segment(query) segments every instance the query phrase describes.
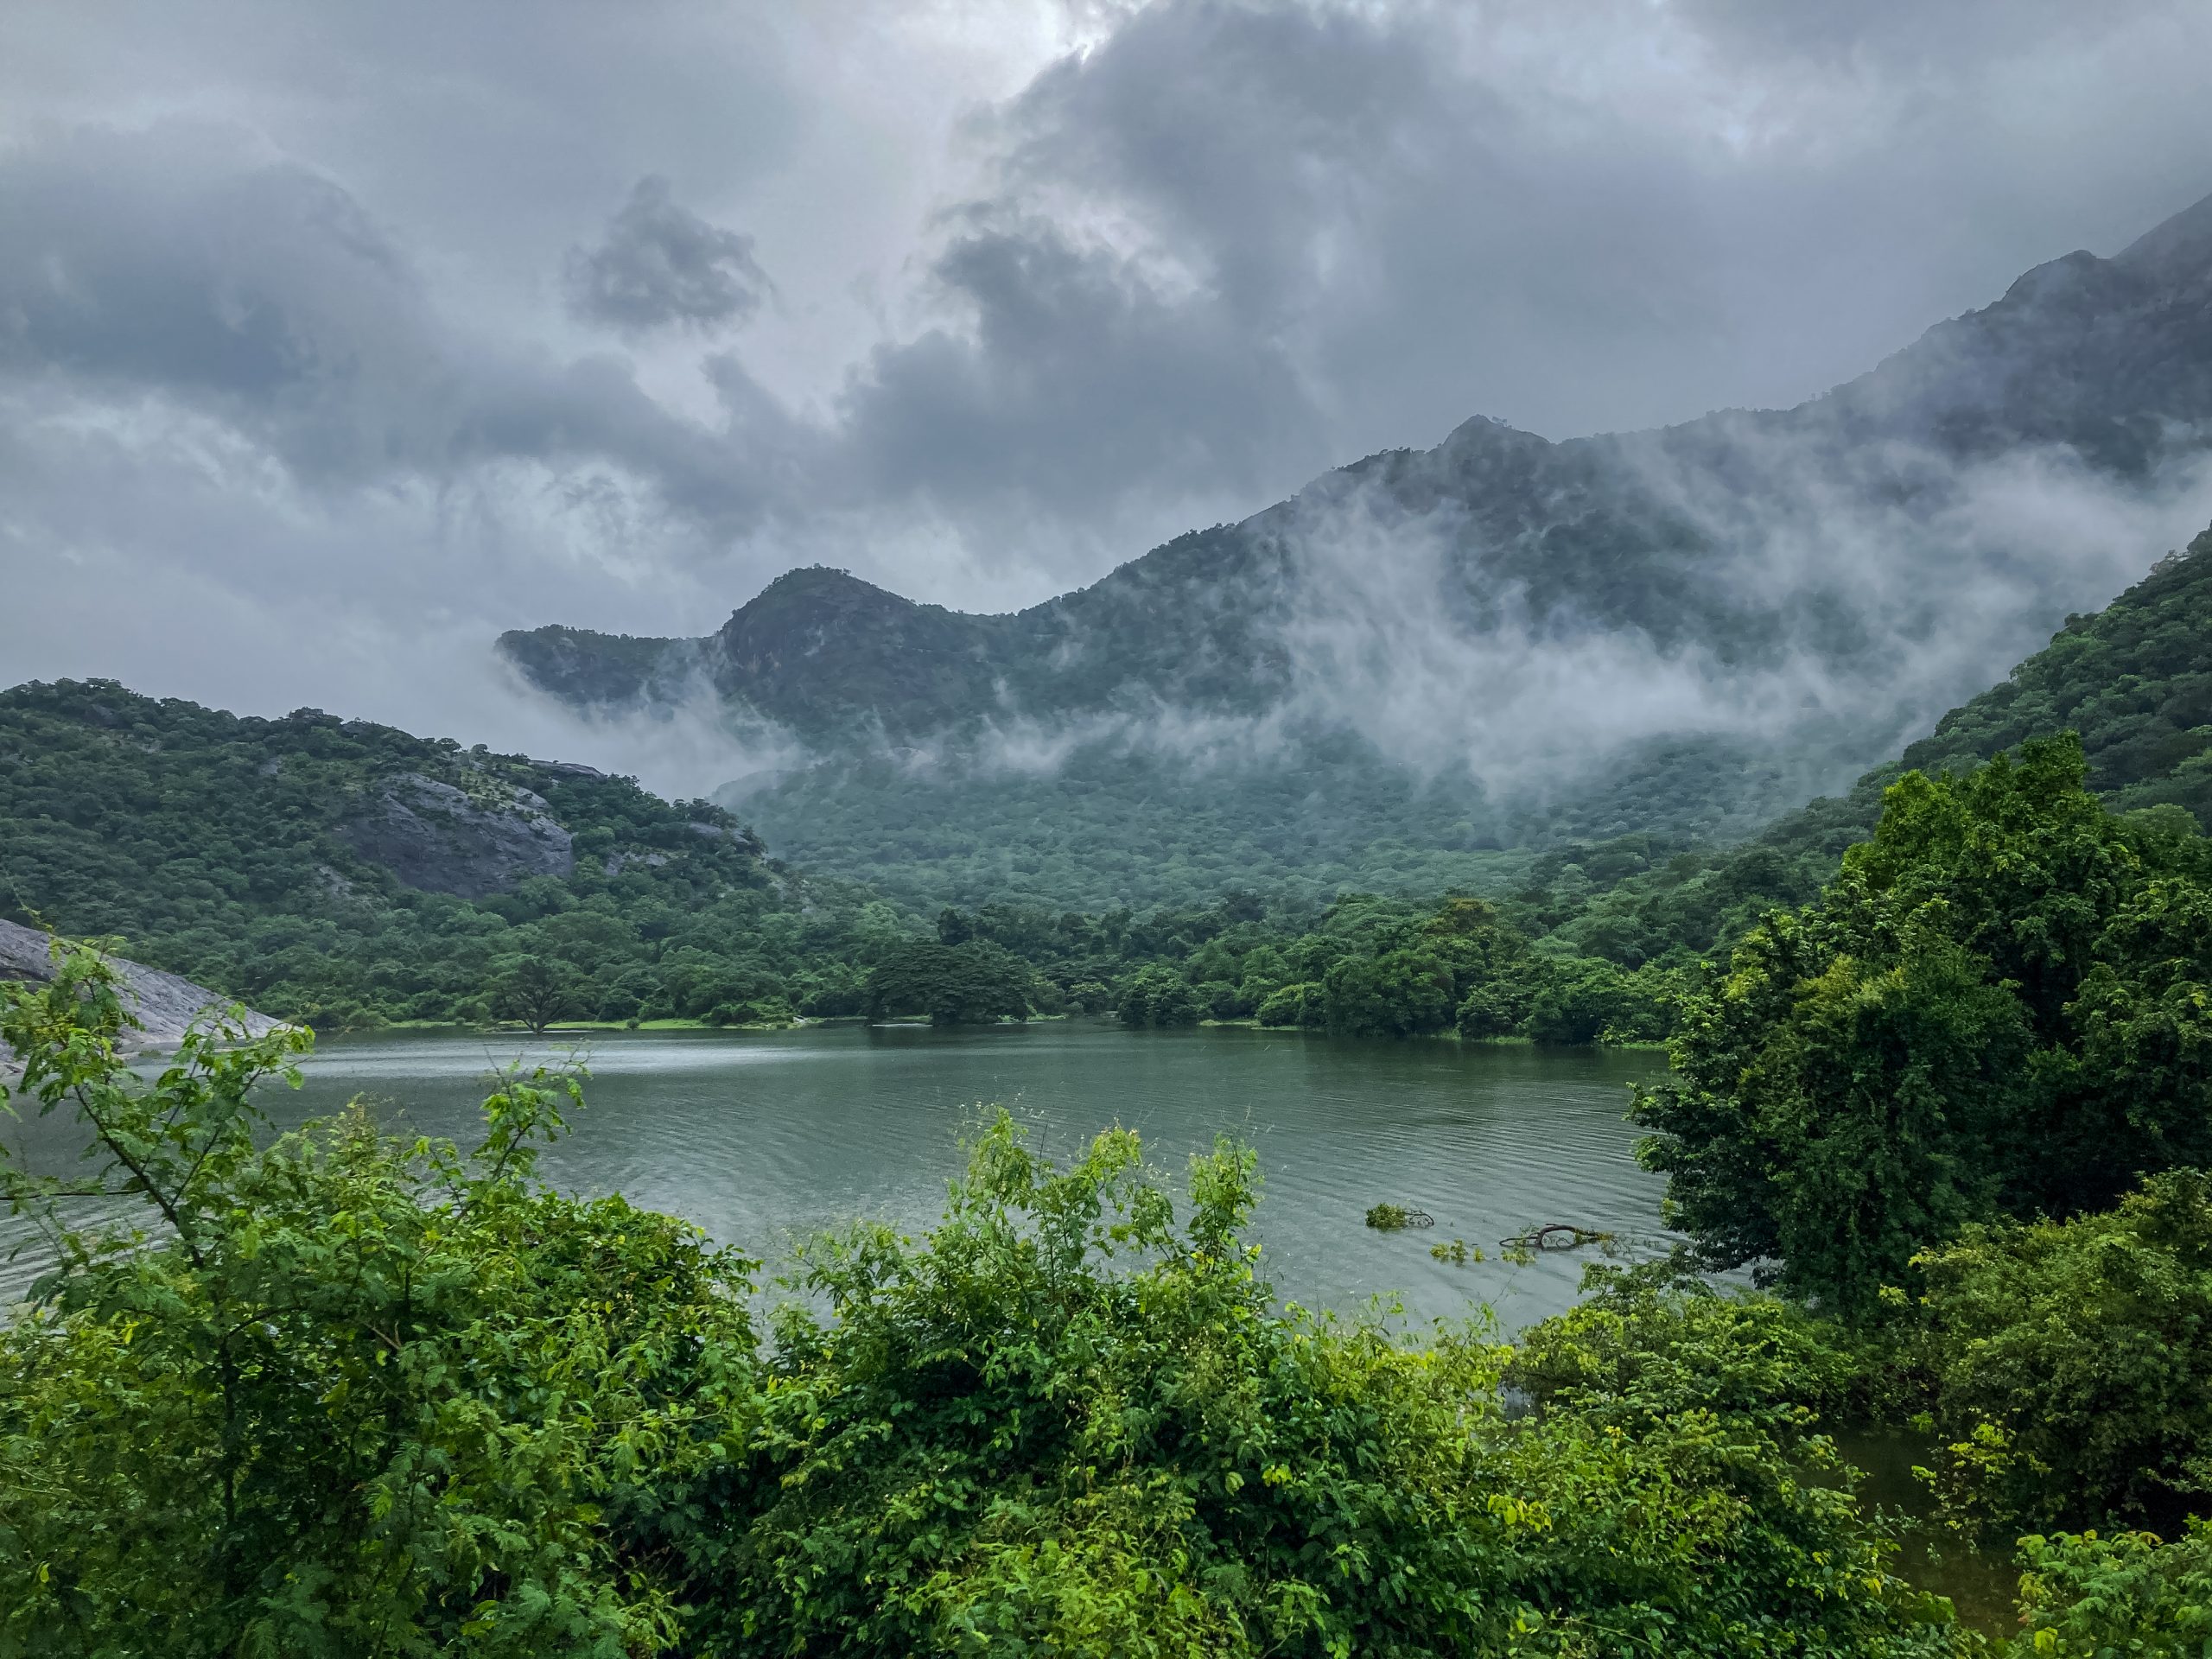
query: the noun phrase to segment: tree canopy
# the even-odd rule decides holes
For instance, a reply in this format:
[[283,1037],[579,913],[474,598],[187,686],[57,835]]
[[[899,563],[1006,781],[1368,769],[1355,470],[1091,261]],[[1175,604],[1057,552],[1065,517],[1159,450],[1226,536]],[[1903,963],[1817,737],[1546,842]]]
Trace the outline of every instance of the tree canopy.
[[1812,906],[1761,924],[1681,1009],[1674,1078],[1639,1093],[1647,1162],[1669,1175],[1669,1209],[1712,1266],[1760,1262],[1774,1281],[1840,1309],[1867,1308],[1881,1287],[1907,1285],[1914,1255],[1974,1221],[2075,1214],[2110,1206],[2143,1173],[2212,1160],[2212,868],[2207,844],[2183,815],[2113,813],[2088,791],[2080,741],[2064,734],[1949,781],[1910,772],[1886,791],[1881,823]]

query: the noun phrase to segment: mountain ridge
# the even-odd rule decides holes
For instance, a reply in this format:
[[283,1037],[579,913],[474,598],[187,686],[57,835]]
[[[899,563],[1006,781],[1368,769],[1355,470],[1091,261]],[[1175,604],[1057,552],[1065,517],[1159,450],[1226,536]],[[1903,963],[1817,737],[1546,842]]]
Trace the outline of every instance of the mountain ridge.
[[[554,626],[501,635],[498,649],[538,690],[601,714],[652,710],[707,695],[733,720],[774,728],[810,759],[745,802],[801,861],[867,876],[868,827],[923,819],[954,834],[960,813],[993,791],[1008,820],[1041,753],[1081,791],[1129,791],[1188,817],[1165,774],[1199,744],[1227,790],[1259,790],[1272,770],[1330,772],[1316,754],[1358,753],[1350,770],[1321,779],[1304,817],[1391,767],[1450,798],[1414,834],[1466,822],[1471,840],[1529,845],[1614,822],[1661,829],[1640,796],[1608,797],[1611,779],[1677,751],[1716,756],[1731,784],[1662,822],[1669,834],[1738,836],[1815,794],[1839,788],[2024,655],[2063,613],[2101,605],[2140,571],[2121,551],[2153,534],[2139,519],[2202,524],[2212,499],[2212,197],[2104,257],[2077,251],[2025,271],[1990,304],[1938,323],[1863,374],[1789,410],[1724,410],[1664,428],[1554,441],[1476,416],[1431,448],[1384,450],[1325,474],[1247,519],[1176,537],[1086,585],[1018,612],[977,615],[921,603],[823,566],[785,573],[701,639],[637,640]],[[809,828],[826,807],[860,829],[835,846]]]

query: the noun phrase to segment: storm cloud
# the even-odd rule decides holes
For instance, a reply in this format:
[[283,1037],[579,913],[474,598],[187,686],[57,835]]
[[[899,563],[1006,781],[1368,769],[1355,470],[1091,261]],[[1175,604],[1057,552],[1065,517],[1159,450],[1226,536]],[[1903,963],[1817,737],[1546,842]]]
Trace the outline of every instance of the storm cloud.
[[772,285],[753,255],[753,238],[715,226],[674,201],[668,180],[652,175],[639,181],[596,246],[573,250],[568,265],[569,302],[573,312],[583,318],[631,334],[673,326],[709,332],[744,321],[760,308]]
[[532,720],[475,661],[497,630],[557,620],[650,633],[702,632],[785,567],[822,558],[916,597],[977,609],[1024,605],[1095,576],[1181,529],[1255,512],[1334,463],[1440,436],[1477,411],[1555,437],[1675,422],[1719,406],[1790,404],[1862,371],[1942,317],[1993,299],[2021,270],[2080,246],[2107,253],[2212,188],[2212,108],[2200,95],[2212,15],[2191,3],[1758,6],[1751,3],[1230,4],[765,7],[346,7],[220,0],[202,7],[13,8],[0,34],[0,557],[18,625],[0,639],[0,681],[89,672],[260,711],[308,702],[499,742]]

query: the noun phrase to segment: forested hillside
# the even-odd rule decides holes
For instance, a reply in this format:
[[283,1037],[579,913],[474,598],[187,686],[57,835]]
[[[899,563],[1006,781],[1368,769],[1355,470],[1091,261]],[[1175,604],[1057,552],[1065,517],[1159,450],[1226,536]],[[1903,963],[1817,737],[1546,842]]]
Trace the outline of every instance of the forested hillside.
[[78,936],[119,936],[137,957],[213,985],[273,1014],[340,1025],[377,1019],[461,1020],[597,1012],[595,973],[611,988],[633,963],[657,969],[648,988],[676,1014],[747,1020],[806,996],[838,960],[820,941],[896,925],[830,882],[805,899],[734,818],[709,803],[671,804],[586,767],[533,761],[307,710],[277,720],[241,718],[178,700],[153,701],[108,682],[29,683],[0,694],[0,906],[10,918]]
[[244,719],[97,682],[18,686],[0,699],[0,910],[67,935],[119,938],[126,950],[278,1014],[333,1028],[408,1020],[442,1023],[691,1020],[777,1025],[800,1016],[920,1016],[950,1021],[1119,1009],[1137,1026],[1255,1018],[1357,1035],[1451,1030],[1479,987],[1492,987],[1470,1035],[1510,1034],[1525,1027],[1557,1041],[1656,1033],[1653,987],[1593,961],[1555,964],[1487,907],[1349,896],[1322,909],[1271,910],[1250,894],[1180,909],[1080,914],[1001,902],[925,919],[844,882],[810,880],[766,858],[751,834],[710,804],[664,803],[627,781],[305,711],[280,720]]
[[1816,801],[1781,818],[1741,848],[1662,855],[1635,841],[1560,849],[1538,864],[1521,898],[1534,922],[1551,925],[1579,950],[1630,966],[1697,954],[1743,931],[1768,906],[1806,903],[1837,868],[1844,848],[1871,835],[1886,785],[1909,767],[1943,776],[1970,767],[2029,739],[2072,729],[2082,737],[2089,785],[2120,810],[2177,805],[2212,825],[2212,529],[2168,556],[2102,612],[2071,617],[2047,647],[2018,665],[2005,680],[1942,717],[1931,735],[1907,747],[1899,760],[1869,772],[1846,796]]

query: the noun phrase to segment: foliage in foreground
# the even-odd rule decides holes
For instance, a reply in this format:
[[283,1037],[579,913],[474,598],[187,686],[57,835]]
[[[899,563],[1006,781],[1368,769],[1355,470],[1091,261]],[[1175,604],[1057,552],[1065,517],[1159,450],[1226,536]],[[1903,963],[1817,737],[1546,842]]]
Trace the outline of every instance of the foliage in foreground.
[[1534,1415],[1510,1415],[1499,1384],[1510,1352],[1468,1331],[1440,1330],[1422,1344],[1273,1308],[1241,1232],[1255,1198],[1252,1154],[1225,1144],[1192,1162],[1187,1216],[1141,1171],[1135,1136],[1112,1131],[1065,1170],[1031,1154],[1003,1116],[982,1139],[943,1224],[919,1242],[865,1226],[815,1247],[804,1281],[823,1310],[785,1313],[748,1458],[710,1472],[662,1534],[702,1584],[701,1641],[710,1651],[1135,1654],[1892,1654],[1946,1651],[1952,1632],[1886,1571],[1885,1556],[1802,1413],[1676,1395],[1632,1420],[1567,1400]]
[[1647,1162],[1669,1175],[1669,1206],[1710,1267],[1759,1262],[1781,1286],[1855,1319],[1918,1281],[1913,1257],[1975,1222],[2105,1210],[2147,1171],[2212,1163],[2212,847],[2175,807],[2115,817],[2086,790],[2081,745],[2065,734],[1954,781],[1910,773],[1890,788],[1874,839],[1853,849],[1817,905],[1753,929],[1723,973],[1683,1002],[1672,1078],[1638,1094]]
[[2166,1544],[2157,1535],[2140,1533],[2031,1535],[2022,1540],[2022,1633],[2013,1651],[2041,1659],[2198,1659],[2212,1644],[2212,1528],[2193,1520],[2178,1540]]
[[2170,1526],[2212,1488],[2212,1177],[2193,1168],[2154,1175],[2111,1213],[2019,1225],[1980,1226],[1921,1260],[1927,1284],[1918,1339],[1932,1386],[1933,1419],[1942,1446],[1941,1486],[1955,1522],[2002,1536],[2058,1525],[2083,1526],[2120,1516]]
[[1509,1353],[1466,1331],[1421,1343],[1274,1310],[1241,1232],[1255,1199],[1252,1155],[1226,1146],[1194,1162],[1186,1214],[1141,1169],[1135,1136],[1112,1131],[1065,1170],[1031,1154],[1004,1116],[982,1137],[943,1224],[918,1243],[868,1228],[813,1246],[803,1274],[822,1312],[786,1309],[764,1356],[740,1300],[749,1267],[671,1219],[551,1194],[531,1173],[532,1141],[558,1128],[549,1089],[512,1081],[491,1099],[481,1149],[383,1141],[359,1114],[258,1146],[252,1091],[302,1046],[289,1033],[232,1046],[200,1036],[158,1077],[135,1079],[114,1058],[122,1014],[103,965],[79,953],[50,988],[5,991],[5,1036],[27,1063],[20,1094],[87,1129],[100,1189],[145,1207],[139,1231],[88,1233],[62,1224],[65,1186],[10,1169],[10,1198],[47,1217],[61,1263],[0,1346],[0,1653],[1077,1653],[1912,1654],[1945,1651],[1953,1635],[1903,1586],[1803,1421],[1688,1393],[1632,1419],[1564,1398],[1516,1418],[1498,1388]]
[[[16,1097],[73,1117],[92,1142],[88,1179],[61,1181],[0,1166],[13,1207],[41,1217],[60,1259],[35,1306],[0,1332],[0,1654],[624,1654],[665,1648],[680,1627],[677,1587],[664,1569],[626,1547],[612,1516],[710,1460],[744,1431],[753,1339],[739,1293],[749,1264],[709,1248],[693,1228],[613,1199],[560,1198],[532,1179],[533,1144],[559,1129],[556,1089],[513,1078],[486,1103],[486,1141],[467,1156],[442,1141],[386,1140],[358,1112],[268,1143],[254,1085],[283,1075],[305,1039],[291,1031],[233,1046],[234,1030],[197,1033],[158,1077],[137,1079],[114,1053],[124,1018],[106,968],[79,952],[48,988],[0,987],[0,1032],[25,1065]],[[72,1229],[67,1205],[92,1192],[129,1207],[106,1230]]]

